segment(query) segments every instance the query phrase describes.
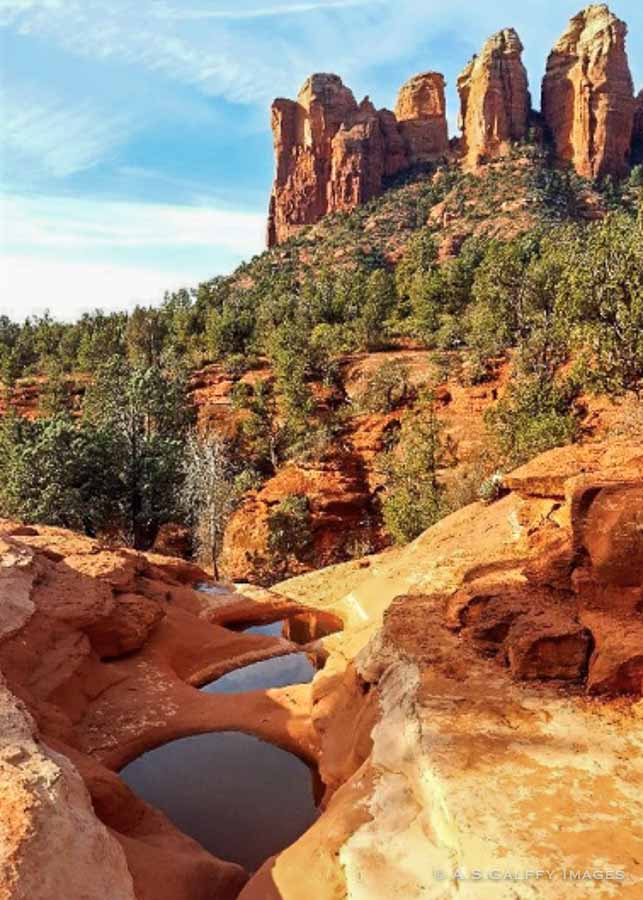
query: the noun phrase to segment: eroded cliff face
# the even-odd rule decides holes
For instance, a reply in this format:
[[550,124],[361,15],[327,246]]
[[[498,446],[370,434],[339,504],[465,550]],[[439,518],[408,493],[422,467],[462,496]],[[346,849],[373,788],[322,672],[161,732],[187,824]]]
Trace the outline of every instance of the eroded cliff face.
[[481,162],[506,155],[510,144],[526,138],[531,106],[527,73],[522,61],[523,45],[514,29],[506,29],[492,36],[485,44],[480,55],[473,58],[458,79],[458,90],[461,103],[460,124],[463,134],[463,145],[465,162],[468,167],[475,167]]
[[462,139],[449,145],[443,75],[429,71],[411,78],[400,90],[395,112],[375,109],[368,99],[359,104],[336,75],[312,75],[296,101],[276,100],[271,115],[275,140],[276,174],[270,205],[268,240],[270,246],[283,242],[304,226],[316,223],[327,213],[350,209],[381,194],[387,177],[420,163],[443,159],[473,170],[484,163],[506,156],[511,145],[527,139],[532,125],[539,141],[551,142],[555,161],[572,165],[580,176],[590,179],[626,175],[630,165],[643,159],[641,94],[636,102],[626,50],[627,26],[603,4],[589,6],[574,16],[549,56],[542,86],[542,115],[532,113],[527,73],[522,61],[523,45],[512,27],[494,34],[458,77]]
[[445,83],[443,75],[436,72],[427,72],[418,75],[408,81],[400,90],[397,101],[395,111],[399,131],[404,141],[407,165],[433,160],[448,153],[448,132],[446,116]]
[[352,93],[336,75],[318,74],[311,76],[301,90],[296,101],[277,99],[271,108],[276,164],[276,174],[270,205],[267,243],[272,246],[288,239],[302,227],[316,222],[328,213],[350,209],[380,195],[385,177],[392,176],[416,162],[436,158],[447,151],[447,134],[443,80],[432,72],[415,80],[418,84],[406,86],[401,97],[403,120],[401,125],[390,110],[377,110],[367,97],[358,105]]
[[605,4],[590,6],[571,19],[570,24],[551,52],[542,86],[542,112],[553,142],[557,158],[561,161],[572,163],[579,175],[589,178],[599,178],[608,175],[621,176],[627,173],[629,163],[634,111],[633,85],[625,47],[627,30],[626,24],[613,15]]

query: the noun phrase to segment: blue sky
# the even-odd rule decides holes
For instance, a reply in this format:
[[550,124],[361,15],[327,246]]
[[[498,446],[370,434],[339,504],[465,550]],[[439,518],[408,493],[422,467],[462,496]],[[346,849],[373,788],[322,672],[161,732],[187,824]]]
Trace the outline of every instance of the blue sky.
[[[273,167],[268,108],[274,96],[293,96],[311,71],[332,71],[340,74],[359,98],[368,93],[378,106],[393,106],[398,87],[411,75],[427,69],[441,70],[447,78],[451,131],[457,119],[455,77],[489,34],[512,24],[522,37],[535,106],[547,52],[581,2],[558,0],[482,3],[422,0],[75,0],[0,0],[0,103],[3,125],[0,141],[1,237],[0,310],[18,318],[47,308],[67,320],[97,306],[115,310],[160,300],[164,291],[225,272],[263,248],[265,218]],[[610,5],[630,25],[629,52],[637,91],[643,86],[643,10],[640,0],[621,0]]]

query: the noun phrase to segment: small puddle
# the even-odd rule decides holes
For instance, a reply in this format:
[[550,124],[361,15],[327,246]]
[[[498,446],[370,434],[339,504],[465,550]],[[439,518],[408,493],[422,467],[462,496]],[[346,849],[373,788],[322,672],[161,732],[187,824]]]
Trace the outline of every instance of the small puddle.
[[[145,801],[162,810],[178,828],[220,858],[239,863],[252,873],[269,857],[291,844],[316,820],[318,813],[314,800],[312,773],[304,763],[292,754],[246,734],[223,732],[184,738],[148,752],[124,768],[120,776]],[[255,663],[231,672],[202,688],[207,693],[232,693],[281,687],[312,681],[314,669],[305,653],[296,653]],[[249,627],[246,632],[281,636],[283,622]]]
[[311,681],[315,671],[305,653],[296,653],[255,663],[230,672],[207,685],[201,689],[208,693],[234,693],[284,687],[295,684],[307,683]]

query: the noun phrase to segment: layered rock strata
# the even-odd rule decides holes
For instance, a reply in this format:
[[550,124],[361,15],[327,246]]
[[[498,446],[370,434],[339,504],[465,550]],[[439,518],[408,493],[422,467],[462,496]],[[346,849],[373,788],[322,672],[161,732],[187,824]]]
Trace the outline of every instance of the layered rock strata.
[[620,177],[627,173],[630,159],[634,112],[633,84],[626,52],[627,25],[612,14],[605,4],[590,6],[571,19],[569,26],[554,47],[549,57],[542,87],[542,111],[558,160],[572,164],[579,175],[589,178],[601,178],[608,175]]
[[458,90],[461,104],[460,125],[463,135],[463,149],[466,166],[474,168],[483,161],[505,156],[511,143],[524,140],[527,134],[531,105],[527,73],[522,61],[523,46],[516,32],[511,28],[497,33],[486,42],[480,55],[473,58],[458,79]]

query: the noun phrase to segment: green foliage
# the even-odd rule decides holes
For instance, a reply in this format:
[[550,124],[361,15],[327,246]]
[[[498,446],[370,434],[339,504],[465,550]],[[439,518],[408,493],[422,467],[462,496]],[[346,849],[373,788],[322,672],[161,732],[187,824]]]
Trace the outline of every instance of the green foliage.
[[233,407],[246,414],[239,427],[237,441],[239,455],[245,460],[247,465],[262,475],[267,476],[274,474],[285,452],[285,434],[277,413],[277,402],[273,386],[268,380],[261,380],[252,385],[239,381],[233,390],[232,397]]
[[574,247],[574,262],[562,274],[559,292],[582,336],[583,342],[592,352],[591,378],[596,387],[617,394],[631,391],[640,396],[643,386],[643,214],[635,220],[625,213],[615,213],[580,233]]
[[306,496],[298,494],[291,494],[286,497],[270,511],[268,518],[268,550],[277,561],[286,562],[290,556],[299,561],[305,561],[309,555],[312,545],[312,522],[309,502]]
[[147,368],[130,367],[118,359],[112,359],[99,368],[94,382],[87,394],[84,411],[84,422],[104,437],[118,466],[118,487],[115,494],[119,510],[118,523],[128,543],[138,548],[145,548],[151,545],[161,524],[170,520],[177,510],[177,488],[180,484],[182,456],[186,429],[189,423],[189,410],[185,395],[185,379],[182,373],[168,373],[155,366]]
[[391,275],[383,269],[378,269],[369,276],[366,286],[364,302],[360,312],[357,328],[360,345],[367,350],[375,350],[385,345],[387,336],[386,321],[393,312],[396,304],[396,292],[395,283]]
[[409,296],[412,312],[413,332],[421,337],[427,345],[445,349],[453,349],[463,344],[464,337],[463,314],[469,304],[475,275],[484,253],[484,246],[477,239],[469,239],[464,243],[458,256],[430,269],[418,269],[413,276],[409,291]]
[[501,472],[495,472],[484,479],[479,488],[478,495],[480,500],[486,503],[491,503],[500,498],[503,492],[503,477]]
[[543,219],[556,222],[577,219],[581,209],[581,194],[584,184],[582,179],[577,176],[573,170],[569,169],[561,170],[542,165],[537,165],[532,176],[530,195],[531,201],[538,205],[540,213]]
[[269,349],[269,356],[272,364],[286,428],[290,436],[290,440],[293,444],[304,435],[308,426],[308,420],[314,409],[313,399],[307,381],[310,369],[307,334],[303,324],[294,320],[286,320],[274,330]]
[[403,544],[413,540],[443,516],[445,511],[444,492],[437,478],[438,469],[444,464],[445,454],[441,428],[431,397],[419,413],[405,415],[397,446],[382,455],[380,466],[386,480],[386,492],[382,505],[382,515],[387,530],[396,543]]
[[45,416],[52,416],[69,409],[69,396],[67,388],[67,382],[62,365],[58,359],[54,357],[48,360],[45,369],[46,380],[41,391],[39,402],[39,412]]
[[489,433],[498,450],[500,459],[506,467],[511,468],[518,466],[546,450],[573,442],[578,432],[578,420],[572,405],[578,394],[578,386],[570,380],[557,380],[552,377],[544,378],[531,374],[520,377],[511,385],[503,399],[487,412],[485,419]]
[[382,363],[368,380],[358,400],[358,405],[361,410],[371,413],[383,413],[390,412],[405,404],[409,399],[411,390],[410,386],[408,366],[398,359],[392,359]]
[[32,422],[11,414],[0,420],[0,514],[30,523],[41,523],[81,530],[94,535],[109,524],[117,514],[118,474],[111,443],[104,434],[74,422],[66,412]]

